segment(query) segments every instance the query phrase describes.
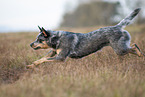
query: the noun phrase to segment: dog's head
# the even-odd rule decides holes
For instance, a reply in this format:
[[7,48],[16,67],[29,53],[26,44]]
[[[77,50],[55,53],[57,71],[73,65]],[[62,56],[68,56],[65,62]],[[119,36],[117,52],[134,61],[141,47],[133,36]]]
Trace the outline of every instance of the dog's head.
[[47,30],[47,31],[42,27],[41,29],[38,25],[38,27],[40,30],[40,32],[37,37],[35,41],[29,45],[35,50],[41,49],[54,48],[56,49],[59,44],[59,41],[60,35],[59,31],[55,31]]
[[45,49],[49,48],[48,44],[47,43],[47,39],[51,36],[49,35],[51,34],[42,27],[41,29],[38,25],[39,30],[40,29],[40,33],[38,35],[35,41],[29,45],[35,50],[41,49]]

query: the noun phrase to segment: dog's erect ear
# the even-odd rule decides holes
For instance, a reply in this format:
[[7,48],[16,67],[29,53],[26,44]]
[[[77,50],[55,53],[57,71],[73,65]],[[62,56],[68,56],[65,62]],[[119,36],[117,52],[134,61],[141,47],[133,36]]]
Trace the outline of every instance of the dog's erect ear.
[[40,26],[38,26],[39,29],[42,33],[42,28],[41,30]]
[[46,31],[42,26],[42,33],[43,33],[45,38],[48,38],[50,36],[50,32]]

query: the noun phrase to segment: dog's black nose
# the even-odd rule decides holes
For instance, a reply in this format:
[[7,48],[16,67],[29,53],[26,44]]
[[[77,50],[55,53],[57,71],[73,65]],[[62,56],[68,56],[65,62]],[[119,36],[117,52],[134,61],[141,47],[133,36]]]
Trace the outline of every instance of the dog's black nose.
[[30,46],[32,47],[34,43],[31,43]]

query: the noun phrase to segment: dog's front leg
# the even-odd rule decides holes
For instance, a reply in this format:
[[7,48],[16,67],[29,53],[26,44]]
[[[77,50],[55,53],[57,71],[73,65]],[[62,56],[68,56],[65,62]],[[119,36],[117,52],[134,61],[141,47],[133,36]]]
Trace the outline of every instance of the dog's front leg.
[[48,55],[51,54],[50,57],[54,57],[57,53],[55,49],[51,50],[44,56],[46,57],[50,56]]
[[60,50],[58,55],[55,57],[44,57],[39,60],[33,62],[33,64],[29,65],[27,65],[27,68],[33,68],[37,66],[42,63],[46,62],[59,61],[64,61],[68,55],[69,54],[69,50],[67,49],[62,49],[64,50]]
[[[65,50],[57,50],[57,52],[54,50],[51,55],[52,56],[48,57],[47,56],[42,58],[39,60],[33,62],[34,65],[36,66],[40,64],[45,62],[56,61],[64,61],[68,55],[69,51],[68,49],[63,49]],[[59,53],[56,57],[52,57],[55,56],[57,53]]]
[[[56,51],[57,50],[52,50],[48,52],[46,56],[38,60],[33,62],[31,65],[28,65],[25,67],[29,68],[33,68],[38,65],[44,62],[47,62],[46,58],[47,59],[53,57],[57,54]],[[50,53],[51,53],[50,57],[48,57]]]
[[31,65],[27,65],[27,68],[33,68],[37,66],[42,63],[47,62],[62,61],[63,61],[63,60],[57,57],[44,57],[36,61],[34,61]]
[[28,68],[33,68],[37,66],[42,63],[47,61],[47,57],[44,57],[36,61],[35,61],[30,65],[25,66]]

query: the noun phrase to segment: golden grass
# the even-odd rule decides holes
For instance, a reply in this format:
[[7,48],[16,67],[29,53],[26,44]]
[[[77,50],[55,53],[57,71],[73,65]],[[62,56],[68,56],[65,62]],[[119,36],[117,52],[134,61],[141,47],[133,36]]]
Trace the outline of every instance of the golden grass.
[[[7,33],[3,34],[0,34],[0,42],[1,40],[0,49],[0,97],[145,97],[145,57],[139,57],[132,55],[127,55],[123,57],[118,57],[114,52],[111,47],[107,47],[96,53],[81,59],[72,59],[68,58],[65,63],[55,63],[57,62],[44,63],[37,68],[33,70],[26,70],[25,66],[40,58],[45,55],[48,50],[43,50],[35,51],[31,48],[30,48],[29,44],[34,41],[38,33]],[[131,26],[126,29],[131,33],[132,39],[132,43],[136,42],[144,53],[145,51],[144,49],[145,45],[145,26]],[[85,32],[91,31],[95,29],[94,27],[90,28],[86,28]],[[83,32],[84,29],[73,29],[76,31]]]

